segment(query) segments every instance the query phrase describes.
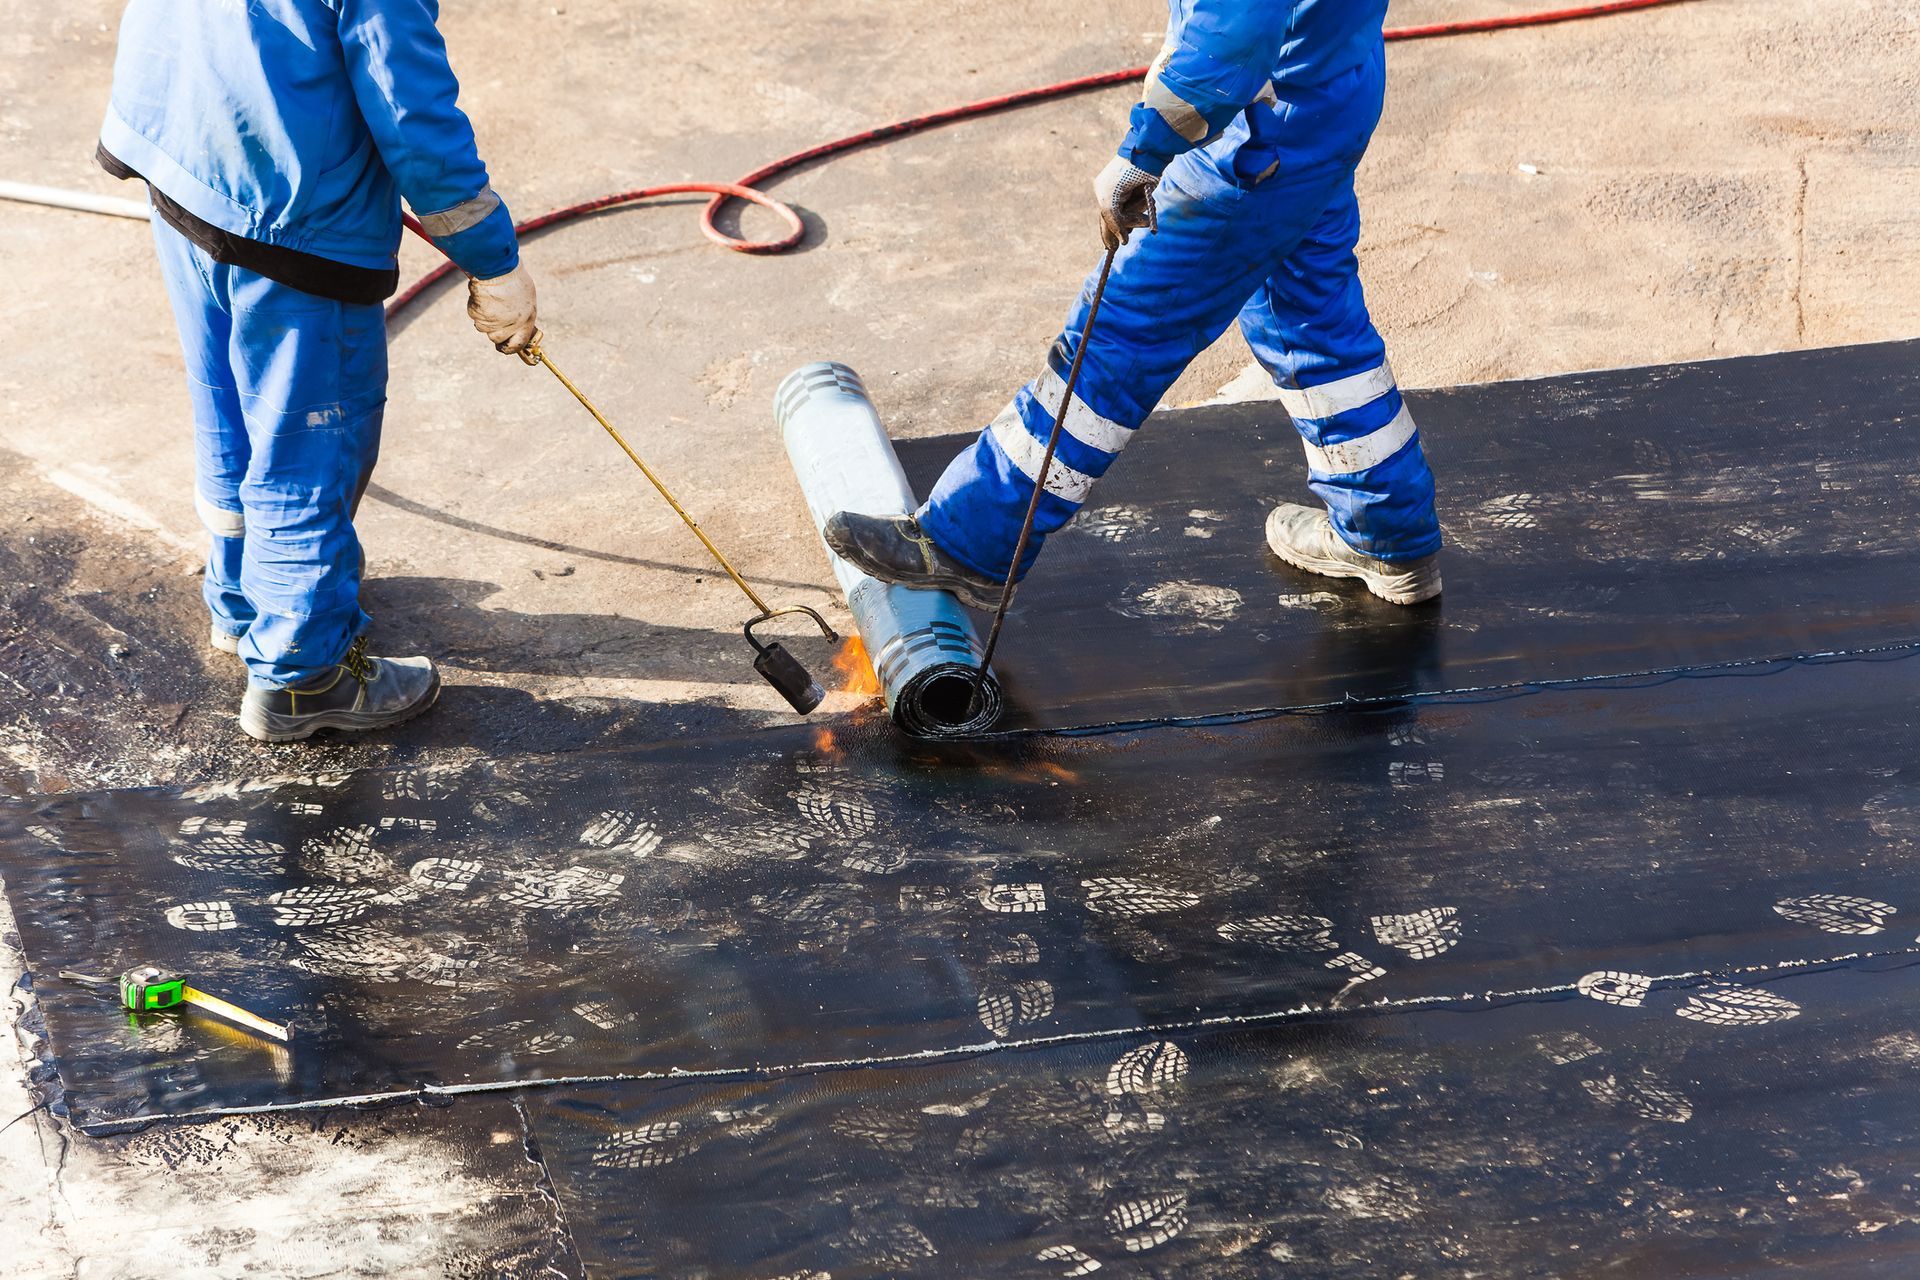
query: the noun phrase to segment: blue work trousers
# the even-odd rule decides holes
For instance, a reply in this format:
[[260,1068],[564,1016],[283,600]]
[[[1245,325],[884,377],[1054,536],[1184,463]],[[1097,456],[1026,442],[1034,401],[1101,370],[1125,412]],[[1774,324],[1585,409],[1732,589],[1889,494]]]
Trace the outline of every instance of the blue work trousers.
[[[1377,58],[1323,85],[1291,90],[1279,105],[1250,107],[1216,142],[1182,155],[1169,166],[1157,190],[1158,230],[1136,231],[1117,257],[1038,511],[1022,574],[1030,567],[1046,535],[1066,524],[1185,367],[1237,318],[1256,358],[1272,376],[1306,446],[1310,487],[1328,505],[1335,529],[1355,549],[1388,561],[1429,555],[1440,547],[1431,473],[1366,308],[1355,253],[1360,223],[1352,176],[1381,113],[1385,61]],[[1084,336],[1095,276],[1089,276],[1044,369],[945,471],[917,518],[945,552],[977,572],[999,578],[1007,573],[1075,350]]]
[[156,216],[153,221],[156,246],[181,340],[195,420],[197,510],[213,538],[202,590],[216,629],[240,639],[240,653],[254,686],[281,688],[315,679],[336,664],[370,620],[358,604],[362,555],[351,517],[378,455],[388,370],[383,308],[342,303],[299,291],[242,268],[219,263]]

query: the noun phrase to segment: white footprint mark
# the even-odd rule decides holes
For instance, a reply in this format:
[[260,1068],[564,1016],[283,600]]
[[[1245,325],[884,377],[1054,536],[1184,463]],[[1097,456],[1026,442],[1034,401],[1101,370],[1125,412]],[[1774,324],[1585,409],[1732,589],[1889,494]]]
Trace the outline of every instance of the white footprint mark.
[[1391,784],[1400,786],[1423,785],[1444,780],[1445,770],[1443,762],[1413,762],[1395,761],[1388,764],[1388,776]]
[[1602,1054],[1602,1048],[1588,1037],[1576,1031],[1558,1034],[1537,1036],[1534,1042],[1539,1051],[1556,1065],[1570,1065]]
[[1217,928],[1218,935],[1230,941],[1244,941],[1275,949],[1313,951],[1337,951],[1339,946],[1332,936],[1333,922],[1323,917],[1308,915],[1271,915],[1226,923]]
[[1011,914],[1038,913],[1046,910],[1046,898],[1044,886],[1038,883],[998,884],[989,886],[981,892],[980,900],[987,909],[997,912]]
[[647,857],[659,848],[663,838],[651,821],[627,810],[605,810],[581,831],[579,844],[624,853],[636,859]]
[[619,1169],[646,1169],[664,1166],[692,1152],[697,1146],[685,1133],[681,1121],[664,1121],[645,1125],[613,1134],[595,1145],[590,1159],[597,1167]]
[[1107,1224],[1128,1252],[1145,1252],[1168,1242],[1184,1230],[1188,1222],[1187,1197],[1185,1193],[1169,1193],[1123,1202],[1107,1213]]
[[1689,1099],[1648,1071],[1642,1070],[1638,1075],[1623,1081],[1613,1074],[1597,1079],[1581,1081],[1582,1085],[1595,1100],[1605,1105],[1623,1107],[1646,1119],[1675,1124],[1684,1124],[1693,1116],[1694,1108]]
[[1163,1041],[1140,1046],[1122,1055],[1110,1068],[1106,1081],[1106,1090],[1113,1096],[1148,1096],[1179,1084],[1189,1073],[1189,1060],[1183,1050],[1173,1042]]
[[1678,1017],[1717,1026],[1763,1026],[1792,1019],[1802,1013],[1800,1006],[1786,998],[1765,990],[1731,985],[1714,985],[1689,993],[1686,1005],[1674,1011]]
[[980,1021],[996,1038],[1005,1038],[1016,1026],[1046,1018],[1052,1014],[1055,1002],[1054,989],[1050,983],[1040,978],[984,988],[976,1001]]
[[1095,913],[1125,917],[1134,917],[1180,910],[1197,905],[1201,899],[1195,894],[1167,888],[1143,881],[1124,877],[1104,877],[1081,881],[1081,886],[1089,890],[1086,908]]
[[510,886],[499,894],[501,900],[515,906],[538,909],[561,909],[589,902],[602,901],[616,897],[625,876],[577,865],[555,872],[529,869],[512,873]]
[[1619,971],[1596,971],[1579,978],[1575,988],[1583,995],[1607,1004],[1623,1007],[1641,1007],[1652,988],[1652,980],[1646,976]]
[[1804,897],[1784,899],[1774,905],[1775,912],[1793,922],[1811,925],[1829,933],[1864,936],[1883,932],[1888,917],[1897,914],[1897,908],[1885,903],[1862,897],[1822,893]]
[[1100,1269],[1101,1263],[1077,1247],[1069,1245],[1056,1245],[1043,1249],[1035,1255],[1037,1260],[1044,1262],[1065,1263],[1068,1267],[1059,1274],[1069,1280],[1088,1275]]
[[1326,961],[1325,966],[1329,970],[1348,973],[1353,982],[1366,982],[1373,981],[1385,976],[1386,971],[1365,958],[1353,952],[1343,952]]
[[170,908],[164,913],[167,923],[177,929],[195,932],[219,932],[238,928],[238,920],[230,903],[222,899],[181,904]]
[[1359,1183],[1335,1187],[1326,1192],[1322,1199],[1327,1207],[1349,1217],[1365,1220],[1406,1221],[1415,1213],[1415,1198],[1411,1188],[1397,1179],[1382,1177]]
[[1233,589],[1186,581],[1157,583],[1111,606],[1124,616],[1161,618],[1170,620],[1169,630],[1179,634],[1222,630],[1239,613],[1243,598]]
[[1031,935],[1021,933],[1008,940],[1006,946],[990,954],[987,961],[992,964],[1011,967],[1032,965],[1039,962],[1041,955],[1037,942]]
[[808,821],[830,833],[845,838],[857,838],[871,835],[878,826],[877,813],[872,803],[856,791],[843,787],[808,786],[792,794],[802,816]]
[[195,816],[184,819],[179,826],[178,831],[181,836],[209,835],[234,836],[244,835],[248,826],[247,821],[241,819],[221,820],[203,816]]
[[1454,907],[1436,907],[1408,914],[1371,916],[1371,925],[1378,943],[1402,950],[1415,960],[1431,959],[1454,947],[1461,940],[1461,926]]
[[611,1002],[584,1002],[573,1006],[572,1011],[592,1025],[602,1030],[613,1030],[628,1020]]
[[410,878],[427,888],[447,892],[464,892],[483,868],[479,861],[434,857],[415,862],[409,871]]
[[343,886],[317,885],[284,890],[270,895],[267,900],[274,910],[274,924],[284,927],[300,927],[343,924],[358,918],[370,910],[371,890]]

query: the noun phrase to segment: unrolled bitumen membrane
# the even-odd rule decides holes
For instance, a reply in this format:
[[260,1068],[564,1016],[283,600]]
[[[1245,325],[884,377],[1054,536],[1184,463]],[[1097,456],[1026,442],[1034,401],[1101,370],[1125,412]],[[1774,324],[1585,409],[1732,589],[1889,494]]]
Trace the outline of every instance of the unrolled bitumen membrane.
[[[1446,591],[1438,603],[1407,609],[1281,564],[1263,545],[1264,515],[1279,501],[1312,503],[1301,444],[1279,403],[1221,405],[1155,414],[1094,490],[1092,504],[1047,543],[1009,618],[994,663],[1009,705],[1000,729],[1064,728],[1569,679],[1865,647],[1920,636],[1920,541],[1912,537],[1920,504],[1920,439],[1911,408],[1920,398],[1920,342],[1904,342],[1407,393],[1437,477]],[[901,442],[900,461],[921,496],[971,436]]]
[[[1920,637],[1907,622],[1910,543],[1880,529],[1915,507],[1912,431],[1887,402],[1914,349],[1897,346],[1484,388],[1448,447],[1476,448],[1537,405],[1553,405],[1567,431],[1678,384],[1709,409],[1686,449],[1614,478],[1645,494],[1584,524],[1555,517],[1463,554],[1577,592],[1609,562],[1582,546],[1692,545],[1695,518],[1718,518],[1727,558],[1676,556],[1683,592],[1640,560],[1605,606],[1521,608],[1503,574],[1468,572],[1426,622],[1383,614],[1379,627],[1437,634],[1433,661],[1381,680],[1365,601],[1337,583],[1327,611],[1274,611],[1303,643],[1283,685],[1234,636],[1119,612],[1045,643],[1102,659],[1089,695],[1112,720],[1223,712],[1222,721],[932,744],[905,739],[881,713],[654,747],[39,798],[4,808],[0,861],[50,1033],[56,1105],[89,1135],[272,1109],[436,1103],[447,1126],[480,1126],[497,1090],[514,1098],[579,1260],[595,1275],[824,1276],[1195,1276],[1912,1274],[1920,1248],[1920,1194],[1911,1174],[1920,819]],[[100,989],[62,973],[109,973],[154,960],[301,1030],[287,1054],[175,1014],[131,1024]],[[1560,446],[1498,482],[1608,492]],[[1785,429],[1740,435],[1789,382],[1824,458]],[[1216,542],[1174,488],[1143,527],[1180,530],[1161,550]],[[1119,599],[1131,559],[1090,557],[1089,599]],[[1233,472],[1232,440],[1201,418],[1184,449]],[[1135,651],[1189,643],[1180,687]],[[1276,688],[1331,707],[1257,716]],[[1831,488],[1787,524],[1802,479]]]

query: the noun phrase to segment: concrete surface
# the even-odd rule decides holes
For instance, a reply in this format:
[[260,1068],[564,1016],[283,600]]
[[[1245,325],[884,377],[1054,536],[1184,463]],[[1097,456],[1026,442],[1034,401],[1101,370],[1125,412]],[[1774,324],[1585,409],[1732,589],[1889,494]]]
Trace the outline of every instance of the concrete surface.
[[[742,603],[608,441],[549,378],[486,350],[445,291],[396,328],[385,459],[363,518],[379,640],[441,659],[451,685],[440,710],[387,742],[290,750],[253,747],[230,728],[239,670],[202,648],[186,402],[174,336],[144,229],[123,220],[0,204],[10,338],[0,358],[0,791],[15,793],[328,768],[432,752],[561,749],[785,717],[737,638]],[[1909,336],[1920,331],[1920,283],[1910,269],[1920,218],[1920,12],[1907,0],[1696,0],[1642,15],[1394,48],[1388,112],[1362,176],[1365,279],[1401,379],[1414,387]],[[667,475],[750,576],[783,601],[835,603],[771,424],[771,390],[794,364],[831,356],[861,369],[896,435],[974,429],[1032,372],[1095,248],[1084,188],[1117,136],[1130,94],[1117,89],[904,140],[794,175],[774,188],[808,217],[808,245],[776,260],[722,253],[698,234],[696,201],[604,215],[531,242],[551,351]],[[448,8],[444,23],[496,185],[521,216],[613,190],[674,179],[729,178],[819,139],[972,98],[1147,60],[1161,37],[1158,4],[766,0],[689,6],[592,0],[474,0]],[[100,0],[50,7],[0,0],[0,172],[12,179],[122,194],[88,159],[108,82],[118,5]],[[112,1218],[112,1181],[142,1176],[107,1144],[75,1149],[98,1179],[51,1178],[48,1152],[69,1140],[34,1120],[0,1136],[0,1214],[41,1274],[145,1274],[94,1225]],[[1231,333],[1175,389],[1173,404],[1260,392]],[[1398,0],[1395,23],[1521,10],[1523,0]],[[388,1258],[387,1274],[441,1271],[424,1241],[414,1262]],[[8,1117],[27,1106],[10,1071],[0,1093]],[[426,250],[407,247],[408,274],[431,265]]]

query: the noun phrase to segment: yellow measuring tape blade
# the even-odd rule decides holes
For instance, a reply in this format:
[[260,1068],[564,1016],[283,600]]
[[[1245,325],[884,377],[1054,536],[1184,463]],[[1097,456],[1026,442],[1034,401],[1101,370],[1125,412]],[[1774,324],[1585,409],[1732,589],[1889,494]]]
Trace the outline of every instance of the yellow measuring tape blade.
[[188,1003],[261,1035],[284,1042],[290,1041],[290,1029],[282,1024],[274,1023],[220,998],[187,985],[183,990],[183,999]]

